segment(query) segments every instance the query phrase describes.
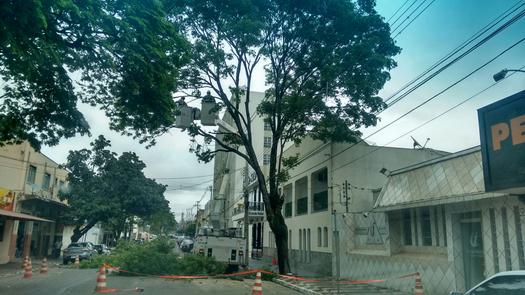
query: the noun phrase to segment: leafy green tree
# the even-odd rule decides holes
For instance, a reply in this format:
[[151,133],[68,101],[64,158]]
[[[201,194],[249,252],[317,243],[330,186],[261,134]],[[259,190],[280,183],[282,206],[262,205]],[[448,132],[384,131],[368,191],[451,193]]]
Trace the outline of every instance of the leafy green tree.
[[[210,90],[236,132],[222,129],[212,130],[196,124],[187,130],[195,143],[199,142],[195,137],[204,138],[204,144],[196,144],[193,150],[202,161],[209,161],[219,152],[233,153],[244,159],[257,175],[258,187],[263,197],[267,221],[275,236],[280,273],[286,273],[290,270],[287,247],[288,241],[288,231],[282,213],[284,198],[278,191],[278,187],[286,178],[288,170],[297,164],[297,158],[283,159],[282,152],[288,142],[299,142],[308,134],[317,140],[356,143],[361,135],[358,128],[377,124],[377,113],[384,108],[384,103],[377,94],[389,77],[388,71],[396,65],[392,57],[400,51],[391,38],[389,26],[375,10],[375,0],[271,0],[261,1],[187,0],[175,10],[173,19],[183,28],[192,46],[192,56],[190,64],[184,72],[191,92],[198,98],[202,89]],[[268,174],[264,173],[253,145],[253,130],[251,118],[256,114],[263,117],[270,126],[272,137]],[[250,103],[255,68],[263,62],[268,88],[262,103],[255,108]],[[216,143],[215,149],[206,148],[211,141]]]
[[[283,198],[278,192],[278,187],[286,177],[286,171],[297,163],[297,159],[283,159],[281,151],[287,142],[299,141],[307,134],[322,140],[356,142],[361,134],[356,129],[377,124],[376,114],[385,106],[377,94],[389,77],[388,71],[396,65],[393,58],[400,50],[391,39],[389,26],[375,10],[375,0],[102,0],[83,1],[64,0],[0,1],[0,74],[5,81],[0,108],[0,141],[30,140],[34,143],[56,144],[59,138],[88,132],[89,128],[76,108],[77,99],[102,107],[111,119],[111,128],[153,144],[156,137],[172,128],[177,109],[172,94],[181,93],[200,98],[202,90],[210,90],[238,132],[212,130],[195,125],[187,129],[191,136],[204,138],[204,144],[197,144],[193,150],[201,160],[210,161],[217,152],[234,153],[246,160],[255,172],[265,205],[266,216],[276,240],[280,273],[289,272],[287,244],[287,229],[282,213]],[[256,114],[263,116],[270,125],[272,136],[269,171],[265,176],[254,149],[251,117]],[[249,102],[256,67],[263,64],[266,72],[265,82],[269,86],[264,102],[255,108]],[[82,96],[76,93],[69,72],[79,73],[82,78]],[[216,142],[216,150],[207,149],[207,143]]]
[[164,210],[167,201],[163,197],[165,187],[151,179],[145,177],[143,170],[146,166],[135,153],[125,152],[119,155],[109,150],[110,144],[103,136],[99,136],[96,140],[91,143],[91,150],[85,149],[70,152],[66,166],[70,173],[68,174],[69,191],[61,196],[68,201],[71,209],[68,214],[75,226],[71,239],[74,243],[98,222],[111,223],[122,233],[126,221],[130,224],[134,217],[146,218]]
[[171,211],[167,199],[161,209],[154,214],[143,218],[143,223],[150,226],[150,232],[158,235],[170,233],[175,231],[177,226],[177,222],[174,215]]
[[[180,36],[178,28],[168,21],[163,1],[155,0],[28,0],[24,1],[0,1],[0,77],[3,81],[0,93],[0,143],[17,142],[28,139],[37,149],[41,143],[52,145],[57,144],[59,139],[89,133],[89,125],[77,108],[78,101],[100,106],[114,119],[110,125],[114,128],[132,127],[145,133],[158,134],[173,122],[174,103],[170,95],[178,88],[179,68],[186,63],[188,52],[187,42]],[[71,78],[72,72],[81,78],[77,86]]]

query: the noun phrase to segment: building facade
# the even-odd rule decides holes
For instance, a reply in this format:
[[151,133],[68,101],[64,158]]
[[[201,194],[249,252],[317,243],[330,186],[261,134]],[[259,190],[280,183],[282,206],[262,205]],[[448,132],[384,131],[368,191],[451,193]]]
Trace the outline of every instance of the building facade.
[[[207,205],[209,207],[208,216],[209,224],[216,228],[239,228],[247,234],[249,245],[248,253],[251,253],[254,258],[262,255],[263,236],[264,210],[262,199],[257,187],[257,179],[253,170],[244,159],[232,153],[218,153],[214,160],[214,176],[213,197]],[[271,141],[271,133],[269,127],[259,115],[251,114],[252,140],[253,147],[264,173],[267,174]],[[251,92],[250,97],[251,110],[255,110],[264,98],[264,92]],[[234,125],[230,116],[227,112],[222,119],[225,124]],[[248,219],[245,220],[245,209],[246,205],[248,209]],[[244,114],[244,108],[241,108],[240,112]],[[248,204],[244,205],[247,199]]]
[[[465,291],[487,277],[501,271],[525,269],[525,250],[523,238],[525,234],[525,196],[485,192],[480,150],[476,147],[395,171],[390,174],[387,183],[376,201],[374,210],[367,218],[373,220],[374,227],[363,228],[362,218],[359,214],[337,215],[336,223],[347,224],[339,229],[340,240],[339,244],[342,254],[338,263],[333,263],[334,271],[339,271],[342,276],[355,279],[392,278],[415,272],[421,273],[425,294],[448,294],[451,290]],[[385,286],[406,291],[413,289],[413,279],[386,280]],[[381,237],[377,240],[369,239],[374,230]]]
[[5,201],[8,194],[11,204],[7,211],[5,205],[0,214],[0,235],[2,239],[0,243],[0,263],[7,263],[15,258],[29,255],[39,257],[60,255],[60,249],[63,245],[64,222],[61,217],[61,213],[67,208],[67,203],[59,198],[59,191],[67,188],[67,172],[60,168],[58,164],[46,156],[34,150],[27,141],[21,144],[0,147],[0,188],[5,192],[3,196]]
[[[307,137],[300,144],[289,147],[284,153],[284,157],[299,156],[300,164],[290,171],[290,179],[280,188],[284,198],[283,214],[288,228],[288,244],[291,268],[294,273],[318,275],[336,275],[332,268],[337,259],[338,252],[336,248],[339,228],[347,226],[337,221],[337,216],[354,213],[361,215],[370,212],[386,180],[386,172],[441,156],[447,153],[426,149],[408,149],[373,146],[363,142],[356,144],[333,143],[317,141]],[[275,241],[272,233],[266,225],[264,251],[267,257],[276,257]],[[363,236],[356,243],[378,238],[377,236],[369,237]],[[369,220],[364,220],[362,227],[367,226]]]

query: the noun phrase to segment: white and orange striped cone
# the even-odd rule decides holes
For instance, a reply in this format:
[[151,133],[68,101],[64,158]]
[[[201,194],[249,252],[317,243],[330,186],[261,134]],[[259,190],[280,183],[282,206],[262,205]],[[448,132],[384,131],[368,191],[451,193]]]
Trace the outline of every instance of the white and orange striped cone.
[[96,282],[97,282],[95,290],[95,292],[106,292],[108,288],[107,289],[106,280],[106,271],[105,266],[101,266],[101,267],[98,273]]
[[31,261],[28,257],[27,262],[25,265],[23,278],[28,279],[28,278],[32,278],[32,266]]
[[22,269],[24,269],[24,271],[29,258],[28,257],[27,255],[24,259],[22,266]]
[[419,273],[420,272],[417,272],[415,278],[415,282],[414,295],[424,295],[424,292],[421,277]]
[[253,288],[252,289],[252,295],[262,295],[262,288],[261,273],[259,272],[257,272]]
[[45,256],[42,261],[40,270],[40,274],[47,274],[48,272],[48,266],[47,259]]
[[75,257],[75,261],[74,264],[75,268],[79,268],[80,264],[80,259],[78,255]]

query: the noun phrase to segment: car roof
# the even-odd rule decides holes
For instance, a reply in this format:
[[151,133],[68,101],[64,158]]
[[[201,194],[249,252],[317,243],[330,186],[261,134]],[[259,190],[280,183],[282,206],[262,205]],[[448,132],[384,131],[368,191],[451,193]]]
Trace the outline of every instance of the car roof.
[[521,276],[525,276],[525,270],[516,270],[514,271],[508,271],[500,272],[492,276],[491,277],[491,278],[495,277],[504,276],[514,276],[518,275]]

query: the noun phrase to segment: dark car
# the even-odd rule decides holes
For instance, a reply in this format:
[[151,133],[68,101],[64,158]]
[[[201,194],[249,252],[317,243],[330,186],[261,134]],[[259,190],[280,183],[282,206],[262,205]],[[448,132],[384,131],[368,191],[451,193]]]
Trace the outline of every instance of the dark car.
[[105,244],[97,244],[99,245],[94,245],[94,249],[96,250],[98,254],[103,255],[108,255],[112,252],[111,251]]
[[74,262],[78,255],[80,261],[81,260],[89,259],[98,252],[95,249],[93,244],[89,242],[80,242],[78,243],[73,243],[68,246],[63,252],[63,263],[66,264],[69,262]]
[[184,239],[180,244],[180,249],[184,252],[191,252],[191,251],[193,248],[194,244],[193,240],[189,239]]

